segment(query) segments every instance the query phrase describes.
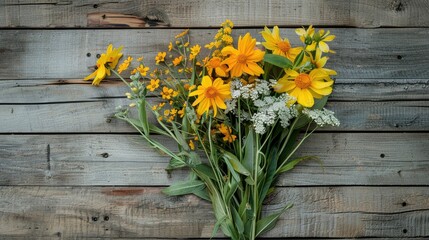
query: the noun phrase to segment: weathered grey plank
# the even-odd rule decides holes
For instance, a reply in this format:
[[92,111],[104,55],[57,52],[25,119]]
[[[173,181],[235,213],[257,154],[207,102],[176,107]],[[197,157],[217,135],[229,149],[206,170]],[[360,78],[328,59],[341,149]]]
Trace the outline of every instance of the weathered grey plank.
[[[22,133],[39,132],[52,133],[65,132],[69,133],[74,132],[110,132],[131,133],[136,131],[124,122],[113,117],[116,107],[122,105],[127,105],[131,102],[126,99],[95,99],[88,101],[76,101],[72,102],[68,101],[37,104],[6,104],[0,105],[0,119],[2,119],[2,124],[0,124],[0,132],[5,133]],[[408,101],[368,102],[332,102],[327,103],[327,108],[335,111],[342,124],[338,127],[327,127],[320,130],[324,131],[429,131],[429,101]],[[151,101],[158,101],[158,98],[151,99]],[[152,121],[155,119],[150,114]]]
[[[82,78],[89,74],[93,68],[97,54],[104,51],[109,42],[116,46],[125,45],[125,54],[133,54],[136,58],[143,54],[147,60],[153,59],[157,51],[165,51],[170,40],[182,30],[175,29],[155,29],[146,30],[138,29],[136,30],[3,30],[0,36],[0,51],[2,55],[0,62],[0,79],[76,78]],[[344,79],[351,78],[363,79],[368,78],[398,78],[407,79],[428,78],[429,52],[429,28],[373,29],[334,28],[330,29],[333,34],[337,35],[337,39],[331,44],[331,48],[339,53],[332,57],[327,66],[338,71],[339,77]],[[204,44],[210,42],[216,30],[195,29],[190,32],[194,44]],[[235,37],[249,31],[261,41],[259,34],[261,28],[256,29],[239,29],[234,32]],[[283,29],[283,33],[291,39],[292,43],[297,43],[298,39],[292,29]],[[86,57],[89,52],[92,57]]]
[[303,2],[298,0],[283,1],[279,0],[266,1],[248,0],[233,1],[221,0],[216,2],[197,0],[190,0],[182,1],[178,4],[171,4],[168,0],[128,1],[122,0],[113,2],[105,1],[83,0],[79,1],[35,0],[20,1],[6,0],[0,6],[0,27],[120,27],[147,27],[151,26],[196,27],[216,26],[227,18],[231,19],[239,26],[290,25],[330,25],[366,27],[393,26],[407,27],[412,26],[429,26],[429,18],[426,13],[429,9],[428,1],[422,0],[397,0],[393,1],[373,0],[354,0],[350,1],[332,0],[307,0]]
[[[28,80],[4,80],[0,81],[0,104],[43,103],[71,101],[91,101],[95,99],[103,99],[123,97],[125,92],[130,91],[120,80],[105,80],[101,87],[91,87],[89,82],[78,79],[42,79],[36,80],[30,79]],[[333,93],[330,97],[330,101],[374,101],[407,100],[429,100],[429,80],[423,79],[347,79],[337,78],[335,84],[335,88]]]
[[[87,186],[95,185],[104,186],[136,185],[143,186],[153,186],[168,185],[187,176],[188,170],[173,171],[170,175],[164,170],[168,164],[169,158],[153,149],[139,136],[131,135],[5,135],[0,138],[0,185],[20,185]],[[318,156],[323,164],[323,169],[318,162],[303,162],[292,171],[283,175],[278,182],[278,186],[359,185],[429,185],[429,147],[429,133],[315,133],[301,148],[296,156]],[[152,136],[157,140],[167,144],[170,149],[176,149],[173,141],[164,137]]]
[[[167,197],[161,194],[159,188],[128,187],[124,188],[76,187],[1,187],[0,216],[2,223],[0,227],[0,235],[5,238],[11,236],[51,237],[60,235],[65,238],[110,237],[155,237],[160,238],[177,237],[210,237],[214,221],[210,204],[200,200],[193,196],[175,197]],[[294,203],[294,207],[283,214],[275,228],[264,236],[269,237],[350,237],[429,237],[429,191],[428,187],[313,187],[309,188],[280,188],[267,203],[266,212],[278,211],[283,204]]]

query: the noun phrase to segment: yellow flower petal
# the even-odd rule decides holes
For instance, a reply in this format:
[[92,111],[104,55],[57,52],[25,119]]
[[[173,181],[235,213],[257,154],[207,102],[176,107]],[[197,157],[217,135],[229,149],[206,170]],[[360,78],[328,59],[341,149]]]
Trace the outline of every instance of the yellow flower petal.
[[319,48],[320,48],[322,52],[329,52],[329,47],[325,42],[321,41],[319,43]]
[[308,89],[302,89],[299,94],[297,99],[298,103],[305,107],[312,107],[314,104],[314,99],[312,95]]

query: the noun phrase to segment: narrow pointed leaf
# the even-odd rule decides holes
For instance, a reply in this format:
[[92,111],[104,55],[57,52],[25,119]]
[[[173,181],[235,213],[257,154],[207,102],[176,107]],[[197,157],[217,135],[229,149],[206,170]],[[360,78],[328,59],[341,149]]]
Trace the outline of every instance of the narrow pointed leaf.
[[240,162],[237,157],[230,152],[225,151],[223,156],[225,160],[225,161],[229,162],[235,171],[246,176],[249,176],[250,174],[249,170],[246,169]]
[[296,165],[302,161],[307,160],[317,160],[318,158],[314,156],[307,156],[299,158],[290,161],[290,162],[287,163],[279,169],[279,173],[285,172],[290,170],[294,168]]
[[279,212],[265,217],[259,220],[256,224],[256,236],[258,236],[263,233],[271,229],[275,226],[275,224],[282,213],[293,206],[294,205],[290,204],[285,207]]
[[192,193],[204,200],[211,202],[211,200],[207,192],[207,188],[199,189],[199,188],[192,192]]
[[254,168],[255,154],[255,150],[254,141],[255,137],[254,135],[256,134],[254,130],[251,128],[250,128],[247,133],[244,145],[244,158],[242,159],[242,163],[245,168],[250,172],[253,172]]
[[189,181],[185,181],[176,183],[162,190],[162,192],[166,194],[171,196],[178,195],[190,194],[199,189],[203,189],[205,185],[202,181],[196,180],[191,180]]
[[300,65],[298,64],[301,64],[302,60],[303,60],[305,52],[303,49],[297,56],[294,61],[293,65],[293,69],[294,68]]
[[205,177],[214,180],[216,180],[215,174],[214,173],[212,169],[212,168],[207,165],[203,163],[199,164],[198,164],[192,167],[193,168],[197,171],[199,175],[201,174]]
[[288,59],[285,57],[279,55],[271,54],[265,54],[264,58],[264,62],[267,62],[278,67],[283,68],[289,68],[292,66],[292,62]]
[[244,232],[244,224],[239,214],[235,208],[232,208],[232,214],[236,228],[239,234],[242,235]]

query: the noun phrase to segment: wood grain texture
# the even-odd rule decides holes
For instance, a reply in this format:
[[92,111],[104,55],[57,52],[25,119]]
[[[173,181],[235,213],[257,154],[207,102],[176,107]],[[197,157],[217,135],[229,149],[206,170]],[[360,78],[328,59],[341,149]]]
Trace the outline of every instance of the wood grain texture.
[[304,0],[290,0],[286,1],[276,0],[267,1],[245,0],[234,1],[222,0],[217,1],[189,0],[182,1],[178,4],[172,4],[167,0],[128,1],[124,0],[115,1],[83,0],[76,1],[40,0],[28,0],[22,1],[5,0],[0,6],[0,27],[36,27],[43,28],[66,27],[111,27],[115,28],[134,27],[157,27],[161,26],[182,27],[202,27],[217,26],[228,17],[238,26],[290,25],[297,26],[314,24],[319,25],[366,27],[392,26],[401,27],[429,26],[429,17],[426,13],[429,9],[429,3],[424,0],[354,0],[350,1],[332,0]]
[[[137,29],[135,30],[3,30],[0,36],[0,51],[3,55],[0,59],[0,79],[28,79],[51,78],[57,79],[70,78],[83,78],[91,73],[94,68],[97,54],[103,52],[108,44],[112,42],[115,46],[124,45],[126,55],[130,54],[137,58],[144,54],[146,60],[151,64],[158,51],[166,51],[168,43],[182,30],[176,29],[151,29],[147,30]],[[339,78],[348,79],[390,79],[394,78],[409,79],[428,79],[429,51],[429,28],[410,28],[396,29],[392,28],[376,29],[334,28],[330,31],[338,37],[330,46],[339,53],[331,57],[327,67],[337,70]],[[191,41],[195,44],[204,44],[211,41],[216,30],[194,29],[191,33]],[[259,40],[263,41],[259,34],[262,28],[256,29],[239,29],[234,31],[234,36],[242,35],[248,31]],[[283,36],[288,36],[293,44],[297,44],[298,39],[293,29],[282,29]]]
[[[210,237],[214,222],[210,204],[193,196],[168,197],[160,193],[160,188],[126,187],[122,188],[96,187],[0,187],[0,207],[1,215],[0,236],[5,238],[15,236],[53,237],[59,235],[64,238],[109,237],[170,238],[197,237]],[[298,188],[281,188],[276,191],[266,204],[265,213],[278,211],[284,204],[294,203],[294,207],[281,216],[275,228],[264,236],[267,237],[419,237],[429,237],[429,187],[320,187]]]
[[[56,133],[90,132],[95,133],[135,133],[136,131],[130,126],[124,122],[113,117],[115,112],[115,107],[131,104],[127,99],[96,99],[88,101],[70,101],[35,104],[0,104],[0,117],[2,120],[0,127],[0,133],[29,133],[33,132]],[[429,105],[429,101],[388,101],[386,102],[328,102],[326,108],[334,111],[341,123],[339,127],[323,127],[320,131],[429,131],[429,113],[428,109]],[[159,98],[151,98],[150,101],[159,101]],[[155,122],[154,117],[150,115],[150,121]]]
[[[79,79],[30,79],[26,80],[0,80],[0,104],[48,103],[53,102],[76,101],[90,101],[99,99],[120,98],[129,90],[120,80],[104,80],[101,87],[90,86],[90,82]],[[429,79],[349,79],[337,78],[334,86],[334,90],[329,99],[331,101],[389,101],[394,100],[398,101],[413,100],[429,100]]]
[[[4,135],[0,141],[0,185],[6,186],[17,185],[70,186],[118,186],[122,185],[147,186],[162,186],[169,185],[176,181],[185,179],[189,170],[178,170],[169,174],[164,170],[168,164],[169,158],[153,149],[141,138],[135,135]],[[315,133],[303,146],[296,156],[318,156],[323,164],[315,161],[303,162],[292,171],[282,175],[277,185],[282,186],[359,185],[429,185],[429,147],[429,133]],[[177,149],[171,139],[158,136],[153,136],[156,140],[164,143],[172,150]]]

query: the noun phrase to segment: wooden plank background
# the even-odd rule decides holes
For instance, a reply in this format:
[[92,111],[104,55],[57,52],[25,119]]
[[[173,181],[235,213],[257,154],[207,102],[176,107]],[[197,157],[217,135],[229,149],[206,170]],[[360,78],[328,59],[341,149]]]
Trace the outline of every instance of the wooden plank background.
[[[227,1],[184,0],[179,2],[163,0],[125,1],[82,0],[78,1],[52,0],[4,0],[0,5],[0,239],[58,239],[65,238],[112,239],[175,239],[179,238],[208,239],[215,222],[209,203],[192,196],[168,197],[160,192],[162,188],[186,176],[185,170],[168,173],[164,170],[169,159],[149,147],[130,127],[112,117],[116,106],[130,103],[124,98],[125,87],[117,80],[108,80],[98,88],[82,80],[93,68],[97,54],[103,52],[108,43],[125,46],[125,54],[153,59],[158,51],[165,50],[169,41],[184,28],[191,28],[191,40],[202,44],[210,41],[220,23],[228,17],[236,24],[235,37],[248,31],[260,40],[258,33],[266,25],[280,25],[282,33],[294,43],[299,42],[293,31],[295,27],[312,24],[329,29],[337,38],[330,46],[337,51],[328,66],[338,71],[335,89],[328,106],[337,113],[342,126],[318,131],[299,152],[304,155],[318,155],[323,162],[323,168],[316,162],[305,162],[278,180],[278,190],[266,201],[265,213],[274,211],[286,203],[294,203],[294,207],[283,215],[275,228],[262,237],[270,239],[298,238],[337,239],[363,238],[390,239],[420,239],[429,237],[429,43],[429,2],[425,0],[275,0],[265,1],[249,0]],[[173,142],[158,136],[153,136],[175,149]]]

